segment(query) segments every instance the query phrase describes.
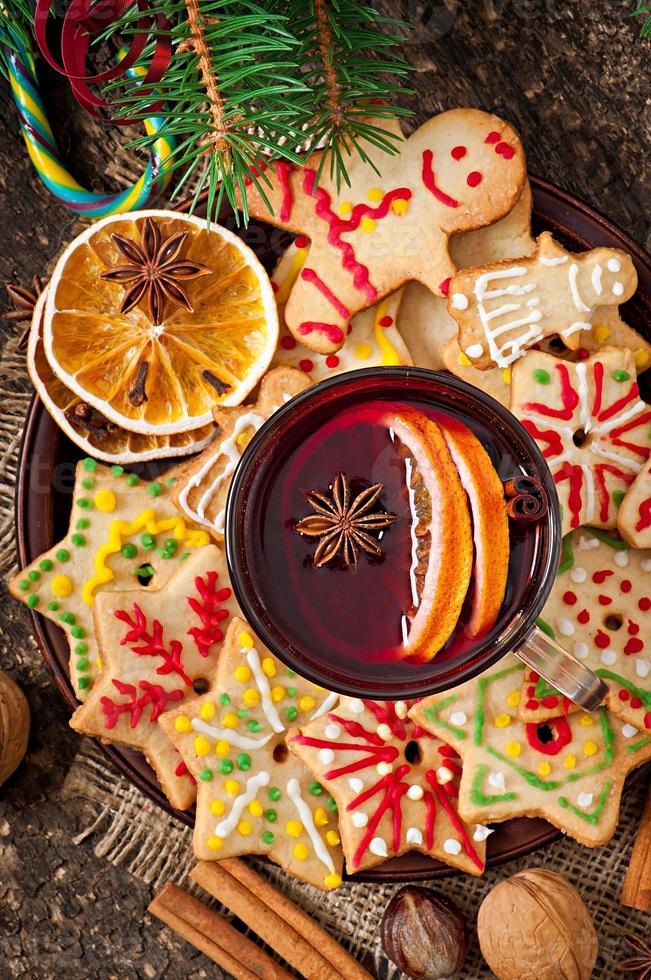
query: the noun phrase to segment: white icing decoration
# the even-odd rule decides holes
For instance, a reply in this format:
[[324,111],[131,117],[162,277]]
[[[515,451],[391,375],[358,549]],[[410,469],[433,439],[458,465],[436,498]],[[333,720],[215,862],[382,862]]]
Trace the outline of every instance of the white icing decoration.
[[594,475],[591,466],[583,463],[581,467],[585,484],[585,492],[586,496],[585,503],[585,515],[587,521],[594,515],[595,498]]
[[376,769],[379,775],[383,776],[387,775],[393,771],[393,766],[391,763],[383,761],[377,764]]
[[622,568],[626,567],[629,562],[629,556],[627,551],[617,551],[614,556],[614,560],[617,565]]
[[[651,571],[651,558],[646,558],[641,560],[640,566],[643,571]],[[619,552],[616,554],[620,554],[623,552]]]
[[624,292],[624,284],[619,281],[615,281],[612,287],[612,293],[617,296],[621,296]]
[[394,707],[395,713],[397,717],[403,720],[407,717],[408,711],[408,707],[405,701],[396,701]]
[[227,818],[219,823],[215,829],[215,835],[223,838],[227,838],[235,828],[243,811],[256,797],[260,789],[264,786],[268,785],[270,781],[270,774],[263,770],[252,776],[247,778],[245,791],[235,798],[231,811]]
[[351,790],[356,793],[360,793],[362,791],[364,784],[363,780],[357,777],[350,777],[348,780],[348,784]]
[[577,363],[575,368],[577,377],[577,390],[579,398],[579,417],[585,433],[590,431],[592,424],[591,413],[589,403],[588,389],[586,377],[586,367],[585,363]]
[[353,713],[360,714],[364,711],[364,705],[361,699],[353,698],[349,700],[348,706]]
[[579,807],[583,808],[587,808],[592,804],[593,800],[593,794],[588,792],[583,792],[578,795],[577,799],[577,803]]
[[482,842],[488,838],[494,831],[493,829],[481,824],[476,824],[475,829],[473,835],[473,840],[476,842]]
[[[648,406],[640,400],[637,400],[632,407],[610,419],[605,423],[595,426],[593,430],[594,434],[604,434],[617,427],[641,412],[647,410]],[[631,468],[639,469],[642,464],[636,465],[630,458],[627,465]]]
[[571,621],[565,617],[558,617],[556,621],[557,628],[561,635],[566,636],[572,636],[575,632],[575,628]]
[[615,258],[608,259],[607,266],[608,270],[612,272],[619,272],[621,268],[621,264],[619,260]]
[[588,656],[589,652],[589,648],[587,644],[583,642],[576,642],[573,647],[573,655],[580,659],[584,659]]
[[624,737],[628,739],[633,737],[638,734],[638,729],[632,725],[627,723],[623,725],[621,730]]
[[468,299],[464,294],[460,293],[452,293],[452,308],[459,310],[464,310],[468,308],[469,303]]
[[468,358],[472,359],[476,359],[480,357],[483,353],[483,347],[480,343],[476,343],[466,347],[464,352]]
[[454,711],[450,716],[450,721],[453,725],[460,726],[466,724],[467,720],[467,716],[465,712],[461,711]]
[[453,855],[460,855],[462,847],[460,842],[455,839],[450,838],[445,840],[443,844],[443,848],[446,853]]
[[539,297],[534,297],[526,301],[526,306],[532,308],[530,307],[535,307],[540,305],[540,301],[541,302]]
[[336,740],[341,734],[341,730],[340,726],[334,723],[331,723],[326,726],[324,734],[328,739],[332,740]]
[[637,472],[638,467],[632,459],[603,448],[597,444],[592,445],[592,451],[597,455],[616,463],[628,469],[632,469]]
[[439,784],[443,785],[449,782],[453,779],[453,774],[447,767],[442,766],[437,769],[436,774],[437,780]]
[[374,837],[371,841],[369,847],[370,852],[377,856],[384,857],[388,856],[386,841],[379,837]]
[[262,670],[258,654],[254,647],[241,652],[245,652],[247,662],[254,676],[261,698],[261,706],[273,730],[277,733],[283,732],[285,728],[272,701],[270,694],[270,687],[268,679]]
[[583,535],[579,535],[579,550],[592,550],[599,547],[599,543],[598,539],[594,538],[588,538]]
[[327,765],[331,764],[334,760],[335,756],[333,751],[329,748],[323,748],[319,751],[318,756],[319,760],[322,764]]
[[368,821],[368,815],[361,811],[355,811],[352,815],[352,822],[355,827],[359,829],[363,828],[367,825]]
[[579,566],[575,566],[570,572],[570,576],[571,580],[575,583],[580,584],[586,581],[587,577],[587,571],[583,567]]
[[407,791],[407,796],[410,800],[417,801],[422,799],[424,794],[422,787],[416,784],[412,784]]
[[495,772],[491,772],[488,776],[488,782],[490,786],[496,789],[503,791],[505,788],[505,780],[504,775],[502,771],[497,771]]
[[548,267],[554,267],[567,262],[568,260],[568,256],[553,257],[541,256],[539,258],[540,263]]
[[602,268],[600,264],[598,264],[593,268],[591,279],[593,288],[597,295],[601,295],[603,290],[601,281],[602,273]]
[[577,284],[578,266],[576,263],[572,263],[569,267],[568,272],[568,280],[573,301],[576,308],[579,312],[587,313],[591,312],[591,308],[585,304],[580,295]]
[[391,729],[389,725],[385,723],[381,723],[377,726],[376,733],[381,739],[385,741],[392,739],[392,733]]
[[[474,289],[474,293],[477,301],[477,310],[487,343],[491,359],[501,368],[507,367],[522,354],[525,347],[542,339],[542,332],[536,324],[544,317],[541,310],[530,308],[524,316],[508,320],[508,315],[522,309],[522,304],[518,302],[507,303],[488,310],[485,305],[486,301],[506,296],[523,296],[537,288],[533,282],[525,285],[515,282],[503,288],[488,289],[488,284],[496,280],[509,279],[523,279],[528,274],[525,266],[514,266],[509,268],[485,273],[477,278]],[[515,330],[519,327],[528,327],[523,333],[505,341],[501,346],[497,341],[498,337]],[[501,320],[499,326],[491,326],[493,320]]]
[[423,836],[421,831],[417,828],[413,827],[408,827],[406,834],[406,843],[413,845],[422,845],[423,841]]
[[591,329],[592,325],[590,322],[582,321],[575,321],[568,327],[561,331],[561,336],[565,338],[579,331]]
[[339,697],[338,693],[330,692],[321,704],[310,717],[307,721],[311,721],[327,713],[336,703]]
[[192,728],[215,741],[225,740],[236,747],[243,749],[256,749],[265,745],[273,736],[271,733],[259,739],[255,739],[247,736],[242,735],[237,732],[230,729],[224,729],[211,725],[199,718],[193,718],[191,722]]
[[646,678],[651,670],[651,664],[647,660],[638,658],[636,661],[636,675],[641,678]]
[[609,666],[614,665],[617,661],[618,657],[616,651],[612,649],[608,649],[601,653],[601,661],[604,665]]
[[287,793],[297,809],[301,822],[311,841],[315,853],[319,859],[328,869],[330,873],[335,873],[335,868],[331,855],[316,827],[311,810],[302,797],[299,780],[291,777],[287,784]]

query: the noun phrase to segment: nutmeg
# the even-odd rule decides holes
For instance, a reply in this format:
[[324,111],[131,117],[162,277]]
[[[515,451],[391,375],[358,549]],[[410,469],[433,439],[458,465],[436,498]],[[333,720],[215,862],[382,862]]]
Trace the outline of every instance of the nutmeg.
[[381,924],[381,939],[384,952],[400,970],[413,980],[443,980],[459,969],[465,957],[468,945],[465,922],[459,910],[447,899],[432,890],[416,886],[405,886],[394,895],[385,910]]
[[8,674],[0,671],[0,785],[9,778],[22,760],[26,751],[30,722],[29,709],[24,694]]
[[484,900],[479,910],[477,928],[482,954],[499,980],[589,980],[598,954],[598,940],[588,911],[576,889],[561,874],[543,869],[531,869],[519,873],[495,886]]

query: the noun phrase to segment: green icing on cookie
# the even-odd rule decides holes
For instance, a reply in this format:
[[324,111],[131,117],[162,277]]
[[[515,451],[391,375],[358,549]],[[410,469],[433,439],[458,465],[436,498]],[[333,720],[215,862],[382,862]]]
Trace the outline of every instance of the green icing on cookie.
[[555,640],[555,633],[553,629],[546,621],[539,617],[536,621],[536,625],[547,635],[551,638]]
[[605,808],[613,781],[609,779],[606,781],[593,811],[589,813],[570,803],[565,796],[559,796],[558,801],[559,805],[570,811],[593,826],[596,825]]
[[536,369],[533,373],[534,380],[540,384],[546,385],[550,384],[551,380],[551,375],[546,370],[542,369]]
[[589,529],[591,534],[599,540],[615,550],[629,550],[630,546],[624,541],[618,538],[616,538],[599,528],[592,527]]
[[432,721],[439,725],[459,739],[465,739],[468,735],[464,730],[453,725],[440,718],[440,713],[453,703],[458,700],[459,695],[451,695],[435,707],[424,709],[424,714]]
[[516,793],[512,792],[507,792],[496,795],[484,794],[482,787],[488,772],[488,767],[483,764],[479,764],[473,777],[470,790],[470,795],[472,802],[479,806],[487,806],[499,802],[507,802],[516,799]]
[[559,575],[567,571],[574,566],[573,540],[571,532],[563,537],[561,557],[557,575]]

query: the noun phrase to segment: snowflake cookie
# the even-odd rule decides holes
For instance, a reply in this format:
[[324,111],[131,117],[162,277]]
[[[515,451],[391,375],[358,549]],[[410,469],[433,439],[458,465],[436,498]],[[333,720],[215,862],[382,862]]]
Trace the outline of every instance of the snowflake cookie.
[[622,502],[617,515],[617,527],[621,534],[632,547],[639,548],[651,548],[651,456],[631,485]]

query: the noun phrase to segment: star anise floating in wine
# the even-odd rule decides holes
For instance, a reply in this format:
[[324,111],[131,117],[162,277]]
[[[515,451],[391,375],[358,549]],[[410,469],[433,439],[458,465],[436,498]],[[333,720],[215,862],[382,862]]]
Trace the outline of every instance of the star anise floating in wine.
[[178,257],[189,232],[178,232],[163,240],[159,227],[152,218],[144,219],[140,244],[119,234],[113,234],[112,239],[120,254],[128,260],[128,264],[117,266],[102,274],[101,278],[124,286],[125,293],[120,309],[120,313],[127,313],[146,297],[150,319],[154,325],[161,325],[166,301],[193,312],[193,308],[187,293],[181,282],[210,274],[212,270],[208,266]]
[[647,942],[631,934],[624,934],[624,938],[631,950],[633,955],[623,961],[619,965],[619,970],[623,973],[633,974],[634,980],[651,980],[651,936]]
[[397,521],[397,515],[380,511],[372,511],[378,500],[383,487],[382,483],[374,484],[353,496],[345,473],[339,472],[332,484],[332,494],[330,497],[312,490],[305,495],[316,513],[307,516],[298,521],[295,528],[301,535],[320,538],[313,559],[314,566],[322,567],[340,552],[345,566],[356,565],[362,550],[375,557],[382,557],[382,550],[379,542],[370,532],[382,531]]

